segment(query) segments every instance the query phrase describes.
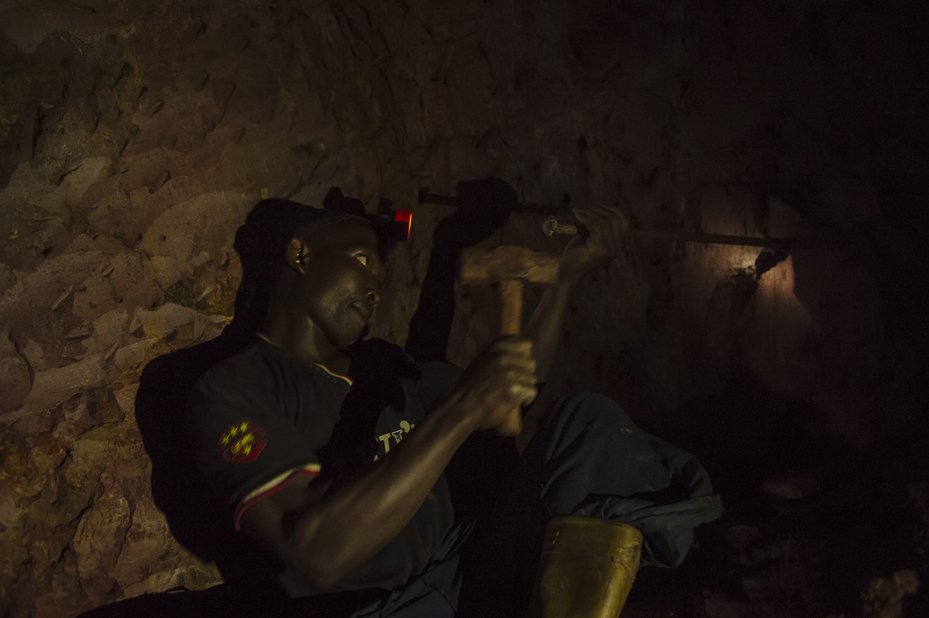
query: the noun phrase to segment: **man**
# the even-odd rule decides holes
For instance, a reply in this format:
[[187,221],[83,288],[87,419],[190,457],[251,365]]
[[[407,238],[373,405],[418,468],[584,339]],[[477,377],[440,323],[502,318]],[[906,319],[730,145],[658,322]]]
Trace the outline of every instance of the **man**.
[[[198,381],[190,400],[190,433],[197,466],[228,507],[237,529],[271,556],[269,572],[288,596],[303,599],[321,615],[394,616],[456,616],[461,547],[469,541],[469,522],[456,522],[443,471],[471,434],[501,430],[511,410],[536,399],[536,386],[552,365],[570,297],[587,274],[606,263],[616,252],[625,221],[615,208],[597,207],[575,211],[590,236],[572,240],[561,259],[559,281],[547,290],[523,337],[496,341],[460,373],[432,364],[415,364],[401,353],[380,354],[372,372],[364,350],[393,350],[388,344],[358,345],[382,297],[385,268],[377,232],[367,218],[278,201],[259,204],[239,236],[262,224],[255,212],[287,209],[301,222],[268,247],[273,273],[264,319],[253,346],[214,367]],[[600,396],[576,395],[561,401],[525,455],[526,465],[513,492],[531,491],[516,510],[485,527],[528,531],[528,541],[510,533],[507,540],[521,545],[500,558],[535,555],[541,531],[529,521],[574,514],[632,523],[646,531],[646,553],[657,562],[678,562],[689,548],[693,525],[719,516],[718,500],[704,483],[701,494],[670,502],[688,505],[682,511],[645,495],[670,488],[676,453],[664,457],[614,403]],[[485,599],[485,607],[525,607],[525,580],[505,599]],[[502,588],[487,585],[495,597]],[[507,575],[492,575],[497,584]]]

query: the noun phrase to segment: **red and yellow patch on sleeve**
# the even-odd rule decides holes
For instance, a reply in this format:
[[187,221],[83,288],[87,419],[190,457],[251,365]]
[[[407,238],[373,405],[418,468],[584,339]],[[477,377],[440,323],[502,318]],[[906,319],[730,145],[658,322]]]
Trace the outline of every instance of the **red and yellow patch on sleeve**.
[[263,429],[249,421],[242,421],[232,425],[224,431],[219,440],[220,447],[223,449],[222,453],[224,460],[236,463],[242,463],[256,460],[267,444],[267,436]]

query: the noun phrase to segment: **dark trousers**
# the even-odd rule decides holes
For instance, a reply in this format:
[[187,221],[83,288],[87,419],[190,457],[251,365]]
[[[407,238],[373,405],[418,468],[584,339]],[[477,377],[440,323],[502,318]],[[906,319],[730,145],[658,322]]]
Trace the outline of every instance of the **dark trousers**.
[[487,508],[473,509],[479,515],[475,525],[465,521],[455,527],[422,575],[378,605],[356,615],[372,617],[517,616],[524,614],[533,582],[546,521],[552,517],[572,514],[603,518],[636,526],[644,534],[643,565],[675,566],[682,561],[693,542],[693,527],[718,517],[723,509],[702,467],[693,457],[638,428],[615,401],[593,393],[575,393],[559,400],[547,424],[540,428],[514,469],[496,471],[492,462],[482,462],[484,468],[506,480],[497,487],[488,482],[488,493],[480,498]]

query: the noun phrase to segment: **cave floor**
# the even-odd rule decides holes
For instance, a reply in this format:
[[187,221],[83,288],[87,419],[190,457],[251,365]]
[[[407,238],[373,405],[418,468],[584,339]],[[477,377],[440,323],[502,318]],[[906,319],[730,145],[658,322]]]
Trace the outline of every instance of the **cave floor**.
[[[623,614],[624,618],[687,616],[720,618],[767,617],[865,617],[929,616],[929,483],[924,436],[919,432],[862,450],[849,447],[839,440],[824,438],[794,422],[797,417],[773,415],[767,424],[735,434],[726,420],[726,409],[716,408],[714,421],[728,428],[723,434],[704,424],[703,436],[698,428],[680,428],[692,442],[705,445],[697,455],[709,469],[727,510],[719,521],[700,527],[697,546],[678,569],[641,568]],[[730,409],[744,409],[737,400]]]

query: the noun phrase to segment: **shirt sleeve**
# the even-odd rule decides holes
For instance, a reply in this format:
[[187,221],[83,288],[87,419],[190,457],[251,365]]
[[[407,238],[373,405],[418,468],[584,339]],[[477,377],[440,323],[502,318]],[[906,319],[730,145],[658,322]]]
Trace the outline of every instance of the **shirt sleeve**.
[[317,455],[277,403],[279,399],[272,391],[267,377],[228,366],[220,366],[205,374],[196,384],[189,399],[188,434],[196,466],[216,493],[229,507],[234,517],[237,530],[242,516],[249,507],[279,490],[295,475],[317,476],[321,469]]

